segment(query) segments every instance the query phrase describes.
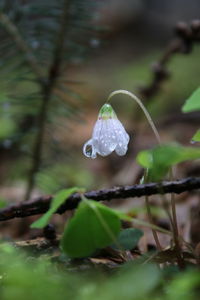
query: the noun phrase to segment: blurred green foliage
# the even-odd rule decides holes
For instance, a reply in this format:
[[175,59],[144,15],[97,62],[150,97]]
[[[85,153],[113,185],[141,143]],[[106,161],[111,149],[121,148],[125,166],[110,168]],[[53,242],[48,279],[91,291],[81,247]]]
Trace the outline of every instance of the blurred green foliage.
[[15,129],[15,124],[12,119],[6,118],[1,118],[0,136],[0,141],[7,139],[14,133]]
[[129,263],[112,271],[112,277],[99,269],[91,267],[90,271],[76,269],[74,272],[69,272],[70,268],[70,262],[67,267],[60,266],[59,262],[53,262],[49,256],[43,256],[37,260],[29,253],[28,255],[7,244],[0,244],[0,287],[2,300],[12,300],[17,299],[24,300],[28,299],[33,300],[41,300],[47,298],[50,300],[74,299],[81,300],[91,300],[95,299],[104,300],[157,300],[161,299],[168,300],[199,300],[200,275],[199,271],[191,268],[183,273],[179,273],[176,268],[166,267],[160,271],[156,265],[150,264],[138,265],[137,261]]
[[[182,111],[186,113],[189,112],[195,111],[199,111],[200,109],[200,86],[199,88],[195,90],[192,94],[186,101],[182,107]],[[195,142],[199,142],[200,140],[200,129],[199,129],[192,138],[192,141]]]
[[[198,61],[200,53],[199,47],[196,45],[190,55],[178,55],[174,56],[168,66],[170,74],[169,78],[161,87],[161,89],[158,94],[153,97],[153,99],[149,99],[146,104],[149,111],[154,118],[161,117],[167,113],[172,112],[179,111],[186,98],[199,86],[199,79],[200,73],[199,66],[196,62]],[[150,82],[153,76],[150,69],[152,62],[155,62],[160,57],[162,50],[157,50],[159,51],[153,50],[148,54],[143,57],[138,57],[136,62],[133,58],[132,64],[130,63],[122,68],[121,68],[120,72],[113,74],[118,86],[122,87],[125,89],[132,91],[137,94],[138,87],[143,86]],[[128,112],[134,112],[131,102],[127,109]],[[136,113],[136,118],[137,116],[138,110]]]
[[[86,59],[93,49],[91,42],[96,36],[96,28],[93,22],[99,3],[88,0],[83,2],[79,0],[66,1],[60,0],[30,0],[25,2],[20,0],[7,1],[1,0],[0,5],[0,36],[1,40],[0,51],[0,78],[1,82],[0,93],[0,150],[5,153],[5,165],[15,153],[15,157],[9,167],[3,181],[26,180],[33,163],[35,155],[34,151],[38,132],[43,130],[39,127],[39,122],[42,104],[44,100],[44,87],[53,71],[52,65],[61,62],[61,66],[58,71],[56,82],[52,89],[46,119],[44,120],[45,126],[45,135],[41,141],[43,154],[37,176],[33,177],[36,182],[37,188],[46,193],[56,192],[62,186],[69,186],[74,180],[87,182],[87,171],[78,172],[73,171],[74,165],[69,156],[70,146],[60,141],[60,128],[68,130],[67,125],[70,119],[80,120],[79,113],[83,98],[76,90],[79,83],[73,78],[74,70],[78,66]],[[66,29],[63,39],[63,49],[60,53],[60,57],[56,56],[57,48],[61,34],[63,12],[67,10]],[[58,174],[62,164],[62,169],[66,168],[64,172]],[[52,160],[55,165],[52,167]]]
[[158,181],[162,179],[166,176],[169,171],[170,167],[171,167],[177,164],[185,161],[190,160],[200,159],[200,149],[196,148],[189,147],[185,147],[177,144],[171,144],[167,145],[163,145],[155,147],[154,149],[141,151],[137,156],[137,160],[139,164],[148,170],[148,179],[154,181]]
[[198,130],[197,131],[193,137],[192,136],[192,141],[196,142],[200,142],[200,129]]
[[200,86],[199,88],[195,90],[192,94],[186,101],[182,108],[182,111],[186,113],[189,112],[196,111],[200,110]]
[[94,178],[90,172],[86,169],[81,167],[81,170],[79,165],[80,161],[76,162],[71,165],[71,160],[75,159],[74,155],[69,161],[67,158],[63,158],[63,162],[61,163],[58,161],[53,164],[49,166],[44,167],[41,171],[39,171],[36,177],[36,180],[37,186],[42,192],[47,193],[53,193],[57,192],[60,188],[67,186],[72,186],[76,185],[79,186],[83,186],[87,189],[90,185],[90,184],[94,182]]

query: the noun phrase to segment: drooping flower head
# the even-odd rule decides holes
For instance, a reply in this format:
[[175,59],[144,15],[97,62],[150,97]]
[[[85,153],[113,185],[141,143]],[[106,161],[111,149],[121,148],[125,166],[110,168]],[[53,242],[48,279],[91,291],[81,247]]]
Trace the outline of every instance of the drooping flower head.
[[97,120],[92,133],[92,138],[84,144],[83,148],[83,152],[85,156],[92,158],[96,158],[96,153],[102,156],[106,156],[115,151],[118,155],[122,156],[126,154],[129,141],[129,137],[120,121],[119,121],[115,112],[110,104],[104,104],[100,110]]

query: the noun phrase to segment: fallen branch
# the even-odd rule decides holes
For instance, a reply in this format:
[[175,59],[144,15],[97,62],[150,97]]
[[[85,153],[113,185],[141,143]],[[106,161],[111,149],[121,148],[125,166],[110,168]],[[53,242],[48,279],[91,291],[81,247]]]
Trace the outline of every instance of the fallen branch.
[[153,64],[152,69],[152,77],[150,82],[147,86],[141,87],[140,92],[143,99],[147,99],[151,98],[157,94],[160,90],[162,83],[169,78],[170,75],[167,66],[170,63],[173,56],[179,53],[182,54],[187,54],[191,53],[195,44],[200,42],[200,20],[194,20],[188,23],[182,22],[178,22],[175,28],[175,37],[169,43],[164,52],[158,61]]
[[[165,193],[174,193],[179,194],[186,191],[192,191],[190,190],[200,189],[200,178],[196,177],[191,177],[180,180],[174,181],[165,181],[161,183],[152,183],[137,185],[118,187],[113,187],[115,188],[93,191],[87,192],[83,195],[87,198],[97,201],[109,201],[113,199],[123,199],[131,197],[140,197],[146,195],[151,195]],[[45,213],[49,208],[53,196],[42,196],[35,199],[28,201],[20,202],[20,203],[11,205],[5,208],[0,210],[0,221],[3,221],[15,218],[23,218],[29,216]],[[61,214],[68,210],[71,210],[76,208],[81,199],[79,194],[75,193],[67,199],[65,203],[58,209],[56,213]]]

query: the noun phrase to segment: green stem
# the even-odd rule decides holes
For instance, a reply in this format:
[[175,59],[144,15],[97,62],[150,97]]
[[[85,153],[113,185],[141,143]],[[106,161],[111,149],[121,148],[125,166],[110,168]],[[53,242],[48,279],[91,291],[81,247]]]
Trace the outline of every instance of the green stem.
[[[150,115],[140,99],[132,93],[126,90],[116,90],[110,94],[107,100],[108,103],[112,97],[118,94],[122,94],[127,95],[133,99],[140,107],[144,113],[150,126],[151,127],[154,134],[159,145],[161,144],[161,139],[159,134]],[[153,223],[153,219],[152,215],[148,196],[145,196],[145,200],[147,211],[148,216],[150,223],[154,224]],[[161,252],[162,249],[156,230],[152,229],[152,233],[157,247]],[[146,174],[145,176],[145,180],[146,178]]]
[[150,115],[140,99],[137,96],[130,92],[126,90],[117,90],[113,92],[112,92],[109,96],[107,100],[109,102],[112,97],[118,94],[122,94],[127,95],[133,99],[140,107],[143,111],[146,117],[148,122],[152,129],[157,140],[158,144],[161,144],[161,139],[159,134]]
[[[181,253],[181,249],[179,239],[179,234],[177,218],[176,210],[176,206],[175,197],[174,193],[171,193],[171,206],[172,212],[173,228],[174,242],[176,250],[177,258],[177,262],[181,270],[184,269],[185,265],[184,260],[182,257]],[[172,180],[174,178],[173,173],[172,167],[170,170],[170,179]]]

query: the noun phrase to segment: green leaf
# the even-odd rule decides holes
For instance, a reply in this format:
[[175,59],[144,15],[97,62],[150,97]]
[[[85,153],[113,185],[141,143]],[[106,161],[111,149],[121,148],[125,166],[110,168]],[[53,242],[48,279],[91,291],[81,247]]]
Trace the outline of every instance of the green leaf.
[[42,228],[46,226],[48,224],[49,220],[51,217],[57,210],[66,200],[69,196],[81,189],[74,187],[73,188],[65,189],[58,192],[55,196],[51,202],[51,205],[48,211],[40,218],[38,220],[31,224],[31,228]]
[[148,180],[158,181],[162,179],[168,172],[170,167],[178,163],[189,160],[198,159],[200,158],[200,149],[189,147],[184,147],[180,145],[176,144],[168,144],[170,145],[165,145],[159,146],[151,150],[146,150],[139,153],[137,157],[137,162],[142,166],[147,169],[148,169]]
[[115,211],[99,203],[92,200],[86,200],[85,198],[80,203],[74,215],[70,220],[67,225],[64,231],[61,242],[61,247],[64,252],[69,256],[73,258],[84,257],[88,256],[95,252],[96,250],[107,246],[116,241],[116,239],[120,231],[121,224],[118,216]]
[[182,111],[186,113],[194,111],[196,111],[200,110],[200,86],[198,89],[194,91],[192,95],[188,98],[182,108]]
[[200,129],[198,130],[197,131],[193,137],[192,136],[192,141],[196,142],[200,142]]
[[[118,244],[125,250],[130,250],[136,247],[140,239],[143,235],[143,234],[142,230],[135,228],[129,228],[122,230],[119,235],[117,240],[117,244]],[[117,246],[113,245],[114,248],[117,248],[115,247]]]

